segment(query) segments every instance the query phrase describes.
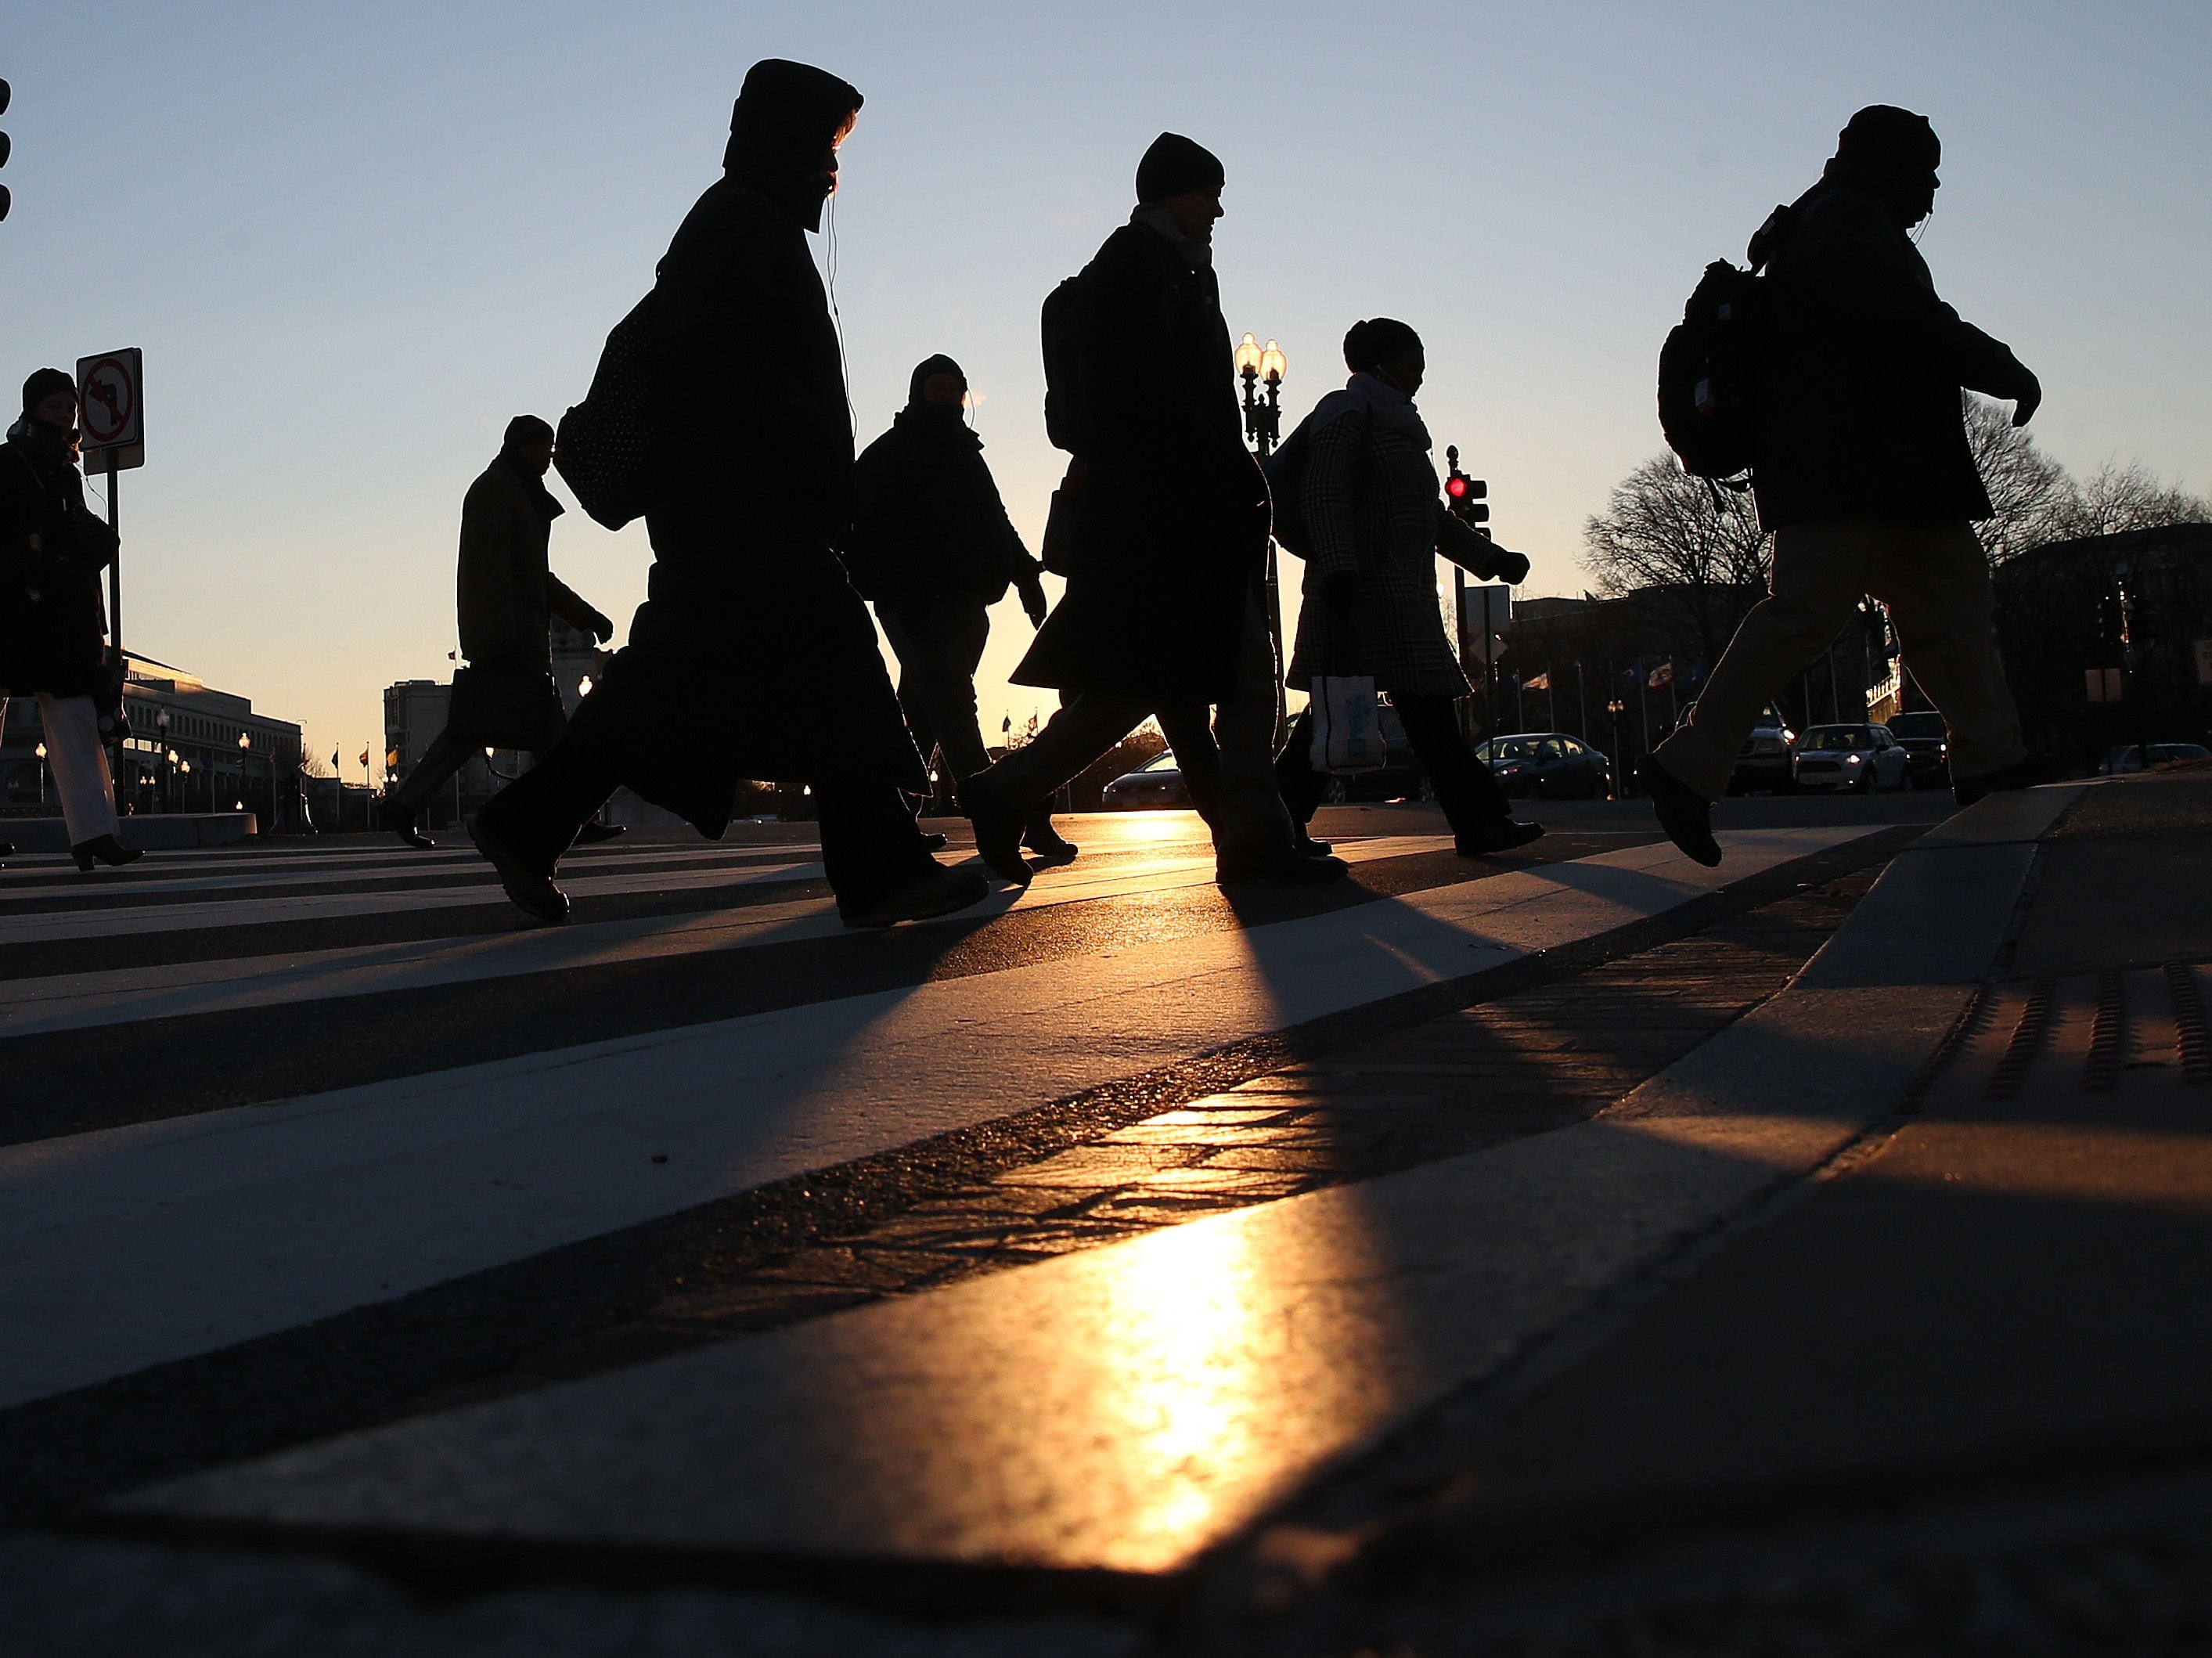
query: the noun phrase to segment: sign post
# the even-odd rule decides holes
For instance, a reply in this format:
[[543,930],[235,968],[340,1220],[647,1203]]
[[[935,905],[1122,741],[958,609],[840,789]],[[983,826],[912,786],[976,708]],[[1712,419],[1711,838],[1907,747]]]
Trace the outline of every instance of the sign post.
[[[143,357],[140,349],[132,348],[80,359],[77,364],[77,388],[84,468],[88,474],[105,473],[108,523],[119,537],[119,471],[144,465],[143,410]],[[119,801],[125,786],[120,750],[122,734],[120,689],[127,682],[127,663],[123,646],[119,550],[109,569],[109,630],[112,671],[117,689],[117,718],[110,731],[112,780]]]

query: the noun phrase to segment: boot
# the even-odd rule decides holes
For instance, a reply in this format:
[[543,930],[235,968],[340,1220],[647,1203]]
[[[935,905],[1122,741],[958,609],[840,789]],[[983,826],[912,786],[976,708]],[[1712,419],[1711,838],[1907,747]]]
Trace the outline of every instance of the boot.
[[1632,775],[1650,797],[1661,827],[1677,847],[1698,863],[1709,867],[1718,865],[1723,855],[1711,829],[1711,803],[1649,755],[1636,761]]
[[1027,820],[1023,811],[1003,801],[991,787],[986,772],[963,780],[959,789],[960,803],[973,828],[979,855],[994,872],[1018,887],[1027,887],[1034,873],[1022,856],[1022,841]]
[[1328,857],[1333,852],[1333,843],[1315,839],[1309,832],[1307,825],[1293,823],[1293,847],[1299,855],[1310,858]]
[[1502,817],[1479,823],[1472,829],[1455,835],[1455,852],[1458,856],[1473,859],[1513,849],[1541,837],[1547,832],[1541,824]]
[[125,847],[112,833],[72,846],[71,852],[80,872],[89,872],[96,862],[110,866],[120,866],[137,861],[144,855],[142,851]]
[[602,824],[595,821],[587,823],[581,826],[573,844],[578,846],[584,846],[602,843],[622,836],[627,833],[627,826]]
[[1074,860],[1079,856],[1079,848],[1059,834],[1054,827],[1049,802],[1038,805],[1029,814],[1023,838],[1027,847],[1048,866],[1063,865]]
[[989,896],[990,883],[981,872],[969,867],[938,867],[877,902],[840,912],[844,925],[854,927],[887,927],[898,922],[927,920],[968,908]]
[[378,813],[381,826],[395,834],[403,843],[415,850],[435,850],[436,842],[420,830],[418,814],[413,810],[401,806],[389,799],[380,804]]
[[1216,884],[1225,886],[1245,884],[1319,884],[1347,877],[1350,865],[1332,855],[1304,856],[1291,844],[1266,849],[1218,852]]
[[552,881],[550,872],[532,868],[500,835],[495,826],[488,826],[482,813],[469,822],[467,830],[477,848],[494,867],[509,899],[533,918],[550,924],[566,920],[570,907],[567,895]]

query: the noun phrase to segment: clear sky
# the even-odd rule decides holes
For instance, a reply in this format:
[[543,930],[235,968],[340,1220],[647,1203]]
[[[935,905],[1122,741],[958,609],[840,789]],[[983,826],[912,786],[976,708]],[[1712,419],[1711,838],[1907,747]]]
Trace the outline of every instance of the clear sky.
[[[732,99],[749,63],[771,54],[816,61],[860,85],[868,103],[845,155],[836,276],[860,440],[885,427],[922,355],[951,352],[982,398],[977,420],[1016,522],[1034,543],[1060,461],[1043,439],[1036,307],[1127,212],[1135,159],[1163,127],[1193,135],[1224,157],[1229,183],[1216,251],[1231,328],[1282,340],[1293,417],[1341,379],[1337,342],[1358,316],[1398,315],[1427,337],[1429,425],[1491,481],[1499,538],[1534,557],[1530,592],[1578,591],[1580,525],[1620,475],[1661,447],[1651,388],[1656,349],[1705,261],[1741,252],[1766,210],[1810,184],[1852,108],[1886,100],[1929,112],[1945,143],[1944,190],[1923,243],[1944,294],[2041,374],[2048,398],[2033,432],[2076,471],[2116,455],[2202,489],[2212,483],[2212,6],[2188,3],[1391,5],[693,3],[115,3],[15,7],[0,44],[0,72],[13,82],[14,214],[0,228],[0,360],[9,394],[30,367],[127,344],[146,350],[149,465],[123,478],[129,643],[305,724],[320,754],[381,742],[380,687],[447,671],[458,501],[515,411],[557,415],[584,392],[605,331],[640,295],[682,213],[716,174]],[[641,529],[610,537],[573,512],[555,531],[556,569],[626,625],[649,559]],[[1002,681],[1029,631],[1012,601],[1002,607],[981,691],[987,726],[1050,701]]]

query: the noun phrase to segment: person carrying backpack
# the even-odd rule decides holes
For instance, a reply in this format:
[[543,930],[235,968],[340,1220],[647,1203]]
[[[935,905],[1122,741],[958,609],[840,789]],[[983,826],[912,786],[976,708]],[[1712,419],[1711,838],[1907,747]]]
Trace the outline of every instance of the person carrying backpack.
[[[1319,404],[1288,446],[1304,445],[1296,504],[1307,536],[1302,606],[1287,682],[1292,689],[1311,691],[1316,674],[1365,676],[1390,699],[1410,744],[1427,770],[1462,857],[1477,857],[1526,844],[1544,834],[1540,824],[1513,820],[1507,799],[1486,764],[1473,754],[1453,704],[1471,689],[1445,634],[1436,598],[1435,561],[1438,552],[1483,579],[1524,580],[1529,562],[1464,525],[1444,505],[1431,454],[1431,441],[1413,401],[1426,371],[1423,343],[1406,323],[1379,318],[1354,324],[1343,342],[1350,382]],[[1275,773],[1285,802],[1302,831],[1322,800],[1327,779],[1311,765],[1311,709],[1294,720]]]
[[1302,855],[1273,775],[1276,659],[1261,602],[1269,519],[1266,482],[1243,441],[1231,344],[1212,265],[1212,236],[1225,176],[1220,160],[1186,137],[1161,134],[1137,168],[1138,206],[1081,274],[1047,301],[1044,317],[1049,432],[1075,459],[1056,518],[1068,525],[1066,537],[1048,531],[1048,565],[1066,574],[1066,592],[1013,675],[1014,683],[1061,689],[1064,704],[1037,737],[960,786],[984,861],[1011,882],[1029,881],[1020,841],[1031,810],[1144,721],[1156,716],[1213,836],[1220,882],[1328,882],[1348,872],[1341,859]]
[[2004,344],[1966,322],[1941,298],[1909,231],[1933,211],[1941,147],[1926,116],[1875,105],[1852,116],[1820,180],[1788,210],[1765,276],[1767,331],[1752,372],[1747,440],[1759,521],[1774,533],[1770,592],[1739,627],[1686,722],[1636,768],[1666,833],[1686,854],[1710,866],[1721,859],[1709,820],[1758,714],[1783,686],[1831,644],[1865,593],[1886,602],[1912,676],[1947,718],[1959,803],[2041,780],[2022,746],[2019,719],[1993,643],[1993,593],[1985,556],[1971,525],[1992,514],[1964,428],[1962,387],[2014,403],[2014,425],[2025,426],[2041,400],[2040,384]]

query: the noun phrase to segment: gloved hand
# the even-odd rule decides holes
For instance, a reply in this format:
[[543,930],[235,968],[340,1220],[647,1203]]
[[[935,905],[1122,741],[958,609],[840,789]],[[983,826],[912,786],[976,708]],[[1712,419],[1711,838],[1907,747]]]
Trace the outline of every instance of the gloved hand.
[[1530,571],[1530,561],[1525,555],[1499,547],[1496,551],[1492,562],[1492,577],[1516,586],[1525,580]]
[[2014,428],[2024,428],[2033,417],[2042,400],[2042,390],[2038,377],[2015,359],[2013,365],[2017,377],[2008,391],[2015,405],[2011,422]]
[[1018,587],[1018,596],[1023,610],[1034,629],[1041,627],[1048,613],[1048,600],[1040,582],[1033,576]]
[[591,629],[598,642],[604,644],[611,641],[615,629],[615,623],[603,613],[594,610],[591,619]]

